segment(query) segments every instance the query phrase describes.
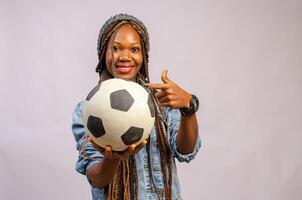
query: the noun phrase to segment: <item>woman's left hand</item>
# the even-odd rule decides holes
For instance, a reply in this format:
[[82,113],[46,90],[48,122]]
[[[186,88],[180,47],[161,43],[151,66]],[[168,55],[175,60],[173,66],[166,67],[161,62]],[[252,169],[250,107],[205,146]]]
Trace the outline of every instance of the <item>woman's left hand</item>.
[[167,70],[163,70],[161,77],[163,83],[150,83],[148,88],[156,90],[155,96],[163,107],[180,108],[189,108],[190,106],[190,101],[192,97],[189,93],[184,90],[168,78],[167,74]]

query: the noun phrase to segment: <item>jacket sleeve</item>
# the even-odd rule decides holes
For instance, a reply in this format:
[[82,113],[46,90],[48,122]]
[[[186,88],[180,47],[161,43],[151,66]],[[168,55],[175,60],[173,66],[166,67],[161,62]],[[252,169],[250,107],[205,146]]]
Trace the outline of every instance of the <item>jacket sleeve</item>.
[[76,107],[73,114],[72,129],[73,134],[76,141],[76,147],[79,152],[78,158],[76,164],[76,170],[80,173],[86,175],[86,172],[89,167],[95,163],[100,161],[103,157],[103,156],[99,151],[95,150],[91,144],[87,143],[83,121],[82,114],[82,110],[84,102],[82,100]]
[[177,109],[167,109],[165,113],[168,127],[167,129],[167,133],[169,136],[169,140],[170,146],[172,153],[173,156],[177,158],[179,162],[187,162],[187,163],[194,159],[198,152],[201,146],[201,140],[199,136],[197,138],[194,150],[193,151],[193,152],[187,154],[183,154],[177,150],[176,142],[176,138],[178,133],[180,122],[180,111]]

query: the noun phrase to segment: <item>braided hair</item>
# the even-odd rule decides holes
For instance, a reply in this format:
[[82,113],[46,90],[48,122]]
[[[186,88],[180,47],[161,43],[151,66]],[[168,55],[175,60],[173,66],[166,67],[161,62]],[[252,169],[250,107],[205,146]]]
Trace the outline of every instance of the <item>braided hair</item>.
[[[140,70],[137,76],[137,82],[142,85],[149,82],[148,60],[149,58],[148,54],[149,50],[149,35],[146,28],[142,22],[133,16],[126,14],[119,14],[108,19],[102,27],[99,33],[97,48],[98,58],[99,61],[95,71],[99,74],[100,82],[114,77],[114,75],[109,72],[106,66],[106,54],[107,46],[113,44],[109,44],[110,38],[111,37],[115,38],[116,33],[121,26],[128,24],[132,26],[140,36],[143,56],[143,62]],[[160,107],[158,102],[154,96],[154,92],[150,91],[155,107],[155,126],[157,142],[157,147],[160,153],[161,169],[163,176],[164,188],[164,192],[162,195],[158,193],[157,189],[154,183],[152,172],[150,149],[150,138],[147,144],[148,164],[148,169],[152,182],[152,184],[159,200],[163,196],[168,200],[172,199],[172,164],[171,151],[168,142],[166,132],[166,127],[162,116]],[[119,165],[115,175],[113,179],[105,189],[106,193],[107,199],[138,199],[138,181],[135,156],[131,155],[127,158],[122,160]],[[111,65],[114,65],[114,60]]]

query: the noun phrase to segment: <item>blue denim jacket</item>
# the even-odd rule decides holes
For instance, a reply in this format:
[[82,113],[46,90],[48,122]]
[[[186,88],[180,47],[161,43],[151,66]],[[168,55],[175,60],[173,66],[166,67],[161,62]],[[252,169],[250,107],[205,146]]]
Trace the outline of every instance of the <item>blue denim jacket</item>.
[[[173,157],[178,159],[181,162],[190,162],[196,155],[201,145],[201,142],[199,136],[193,152],[188,154],[183,154],[178,151],[176,147],[176,138],[180,121],[180,113],[178,109],[174,109],[166,108],[163,113],[169,126],[168,127],[167,133],[170,146]],[[148,162],[147,151],[146,146],[138,152],[135,157],[136,159],[138,182],[138,195],[140,200],[149,200],[157,199],[155,191],[152,185],[151,178],[148,171]],[[157,148],[157,145],[155,128],[153,128],[150,134],[150,145],[152,173],[154,177],[154,183],[159,193],[163,193],[163,187],[164,185],[162,177],[159,152]],[[80,173],[85,175],[88,168],[97,162],[101,161],[104,156],[93,148],[91,144],[87,143],[85,147],[86,153],[89,157],[95,159],[89,159],[85,158],[79,154],[76,164],[76,170]],[[77,143],[76,146],[77,150],[80,150],[81,145],[85,140],[85,131],[82,116],[82,111],[83,101],[76,106],[73,116],[72,130]],[[172,191],[173,199],[178,200],[182,200],[179,183],[177,175],[175,161],[173,158],[172,167],[173,172],[172,183]],[[106,199],[104,189],[91,186],[93,200],[102,200]]]

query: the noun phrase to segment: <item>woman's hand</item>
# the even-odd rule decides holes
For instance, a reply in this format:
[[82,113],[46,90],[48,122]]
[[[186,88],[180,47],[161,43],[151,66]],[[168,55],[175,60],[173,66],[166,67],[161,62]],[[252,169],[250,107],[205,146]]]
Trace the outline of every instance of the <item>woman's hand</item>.
[[91,182],[94,187],[104,187],[108,185],[113,178],[115,174],[121,160],[128,158],[129,155],[133,155],[137,153],[147,142],[147,140],[144,140],[143,142],[136,146],[137,145],[130,145],[126,150],[122,152],[112,151],[112,149],[110,146],[106,146],[106,148],[103,148],[99,146],[87,135],[87,140],[92,144],[95,149],[101,152],[104,156],[102,160],[102,162],[98,162],[87,169],[87,176],[88,178]]
[[99,146],[87,135],[87,138],[88,140],[96,150],[100,151],[106,158],[111,159],[122,159],[126,158],[130,155],[134,155],[135,154],[144,147],[144,146],[147,142],[147,140],[142,141],[139,145],[137,145],[133,144],[129,146],[126,150],[122,151],[113,151],[111,146],[109,146],[109,145],[104,148]]
[[169,79],[167,75],[167,70],[163,70],[161,77],[163,83],[150,83],[148,88],[156,90],[155,96],[163,107],[180,108],[189,108],[190,106],[190,101],[192,97],[191,95]]

